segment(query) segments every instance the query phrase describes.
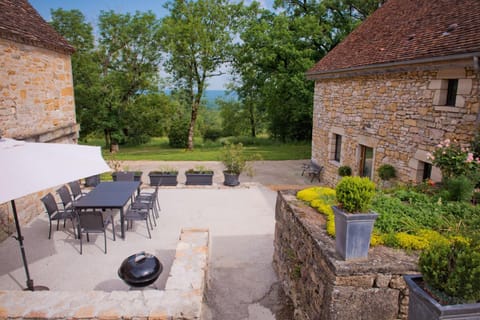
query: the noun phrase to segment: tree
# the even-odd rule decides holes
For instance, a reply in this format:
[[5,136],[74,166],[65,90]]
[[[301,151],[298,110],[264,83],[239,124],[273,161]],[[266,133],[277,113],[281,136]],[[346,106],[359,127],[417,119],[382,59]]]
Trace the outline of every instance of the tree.
[[237,46],[235,52],[234,69],[240,79],[237,91],[250,120],[252,136],[256,134],[255,129],[265,111],[268,113],[269,130],[273,136],[282,140],[307,139],[311,138],[311,116],[313,101],[313,85],[305,80],[304,72],[314,64],[314,51],[302,43],[304,35],[292,27],[293,21],[283,13],[277,14],[260,8],[255,3],[246,9],[245,20],[240,23],[240,37],[241,41]]
[[[99,30],[98,53],[101,69],[103,99],[101,103],[103,112],[99,113],[105,137],[106,145],[129,141],[135,143],[145,141],[145,137],[150,136],[146,133],[152,128],[146,128],[145,118],[135,116],[135,114],[149,109],[142,109],[142,98],[146,95],[153,94],[158,95],[158,79],[161,54],[159,50],[160,30],[159,22],[152,12],[129,14],[118,14],[111,11],[102,11],[99,18]],[[138,130],[141,126],[144,130]]]
[[232,101],[218,100],[217,102],[220,107],[220,116],[222,120],[222,131],[223,135],[228,136],[238,136],[244,134],[246,124],[245,123],[246,118],[244,115],[242,105],[239,101]]
[[103,133],[105,137],[105,144],[110,147],[112,143],[127,142],[137,144],[146,141],[150,136],[165,132],[169,124],[168,115],[172,113],[172,101],[158,90],[158,78],[161,53],[159,49],[159,22],[153,13],[117,14],[112,11],[101,12],[99,19],[99,34],[98,45],[95,46],[92,26],[86,23],[83,14],[77,10],[66,11],[60,9],[52,11],[52,24],[77,50],[72,56],[72,65],[77,116],[82,128],[82,136],[92,133]]
[[164,18],[162,22],[162,46],[168,58],[165,64],[166,69],[172,76],[178,88],[185,90],[188,98],[188,103],[191,109],[187,148],[192,151],[194,147],[193,141],[196,123],[202,96],[207,86],[206,80],[211,77],[222,73],[221,68],[228,60],[232,39],[232,23],[235,19],[234,5],[229,4],[228,0],[203,0],[193,1],[175,0],[166,4],[166,8],[170,10],[170,15]]
[[76,50],[71,58],[72,64],[73,81],[75,93],[75,101],[77,120],[81,125],[80,137],[84,137],[90,133],[95,132],[98,125],[95,115],[97,114],[97,103],[101,99],[99,78],[100,78],[101,69],[96,57],[94,42],[93,29],[91,25],[86,22],[83,14],[78,10],[74,10],[66,11],[61,8],[56,10],[51,10],[52,19],[51,24],[59,33],[63,35]]
[[[241,40],[236,47],[233,67],[238,79],[235,85],[243,107],[250,111],[251,119],[255,120],[254,115],[267,114],[266,118],[271,135],[282,140],[304,140],[311,139],[313,95],[313,83],[305,79],[305,72],[310,68],[357,26],[363,20],[385,0],[275,0],[276,13],[263,9],[256,3],[243,8],[243,17],[239,24],[239,36]],[[251,121],[253,127],[258,121]]]

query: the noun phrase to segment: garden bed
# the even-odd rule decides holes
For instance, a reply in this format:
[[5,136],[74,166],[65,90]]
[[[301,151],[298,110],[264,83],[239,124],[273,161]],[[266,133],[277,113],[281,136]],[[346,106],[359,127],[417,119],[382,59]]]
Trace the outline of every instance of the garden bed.
[[288,191],[279,191],[277,199],[276,214],[274,266],[286,293],[290,296],[296,309],[297,319],[406,319],[408,312],[408,290],[402,275],[418,273],[417,265],[418,255],[397,249],[379,246],[370,249],[368,260],[343,261],[335,251],[335,240],[326,233],[326,218],[315,210],[296,198],[296,192]]

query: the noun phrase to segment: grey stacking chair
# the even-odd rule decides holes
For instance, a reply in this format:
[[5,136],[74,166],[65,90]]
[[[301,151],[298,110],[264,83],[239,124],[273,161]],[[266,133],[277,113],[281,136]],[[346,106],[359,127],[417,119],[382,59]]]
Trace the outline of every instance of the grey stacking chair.
[[[159,186],[157,185],[154,190],[153,192],[146,192],[144,191],[139,194],[135,199],[135,200],[134,204],[139,203],[144,206],[145,206],[147,203],[150,208],[154,214],[154,218],[159,218],[159,211],[161,210],[158,198],[158,194]],[[156,226],[156,222],[154,219],[155,224]]]
[[85,233],[88,241],[90,240],[89,235],[91,233],[104,233],[104,249],[105,255],[107,252],[107,242],[106,229],[109,224],[112,224],[112,230],[113,240],[116,241],[115,230],[113,218],[113,215],[106,212],[102,212],[101,210],[77,210],[78,230],[78,234],[80,241],[80,254],[84,253],[83,252],[83,248],[82,233]]
[[125,219],[127,223],[127,231],[129,227],[130,224],[130,228],[133,228],[133,221],[142,221],[142,220],[146,222],[146,226],[150,240],[151,238],[151,234],[149,225],[149,221],[152,229],[154,229],[153,228],[150,216],[150,209],[147,207],[139,208],[141,207],[133,208],[133,204],[131,204],[128,208],[125,214]]
[[56,193],[57,192],[60,198],[65,211],[72,211],[74,210],[73,205],[73,199],[72,195],[68,189],[64,184],[63,186],[58,189],[57,189]]
[[74,234],[76,238],[75,229],[75,222],[74,224],[75,217],[75,213],[71,210],[66,211],[58,208],[57,202],[52,194],[48,192],[48,194],[44,196],[41,200],[44,205],[49,218],[49,232],[48,239],[52,238],[51,237],[52,221],[57,221],[57,231],[59,228],[59,223],[62,219],[65,227],[67,218],[71,220]]
[[68,184],[70,188],[72,196],[74,201],[79,199],[85,195],[87,194],[83,192],[81,188],[81,186],[78,180],[74,180],[76,181],[69,182]]

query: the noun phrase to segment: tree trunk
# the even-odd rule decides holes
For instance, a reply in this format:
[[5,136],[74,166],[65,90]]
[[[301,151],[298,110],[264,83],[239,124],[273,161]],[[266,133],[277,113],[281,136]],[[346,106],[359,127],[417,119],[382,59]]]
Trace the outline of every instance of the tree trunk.
[[198,108],[199,106],[195,101],[192,105],[191,119],[190,122],[188,136],[188,143],[187,148],[190,152],[191,151],[194,149],[194,143],[193,141],[194,137],[194,133],[195,125],[198,113]]
[[111,146],[111,142],[109,130],[105,128],[104,131],[105,146],[108,148]]
[[199,78],[198,78],[196,82],[197,88],[197,93],[195,94],[192,86],[190,89],[190,93],[192,105],[191,118],[188,135],[188,142],[187,149],[191,152],[194,148],[194,136],[195,124],[197,119],[199,106],[200,106],[201,99],[203,95],[203,91],[205,82],[205,74],[201,74],[203,75]]
[[256,136],[256,124],[254,112],[254,107],[251,105],[250,104],[249,111],[250,123],[251,131],[251,135],[254,139]]

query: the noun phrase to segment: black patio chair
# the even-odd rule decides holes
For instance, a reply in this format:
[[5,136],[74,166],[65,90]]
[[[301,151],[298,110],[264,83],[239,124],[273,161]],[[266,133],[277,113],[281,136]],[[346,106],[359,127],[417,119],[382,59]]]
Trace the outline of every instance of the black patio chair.
[[65,211],[72,211],[74,210],[73,205],[73,196],[65,185],[64,185],[58,189],[57,189],[56,193],[57,192],[60,198]]
[[148,233],[150,239],[151,239],[151,235],[150,231],[149,222],[152,229],[153,229],[152,223],[150,219],[150,215],[149,213],[150,209],[148,207],[140,208],[133,208],[131,204],[128,208],[125,214],[125,219],[127,223],[127,231],[129,227],[130,224],[130,228],[133,228],[133,221],[140,221],[144,220],[146,222],[146,226]]
[[156,212],[156,217],[159,218],[159,212],[161,209],[159,200],[158,195],[159,185],[156,185],[154,191],[152,192],[143,191],[136,197],[139,199],[143,200],[147,199],[146,200],[152,199],[154,204],[155,214]]
[[132,204],[132,208],[135,209],[147,209],[151,212],[154,219],[153,220],[156,227],[156,218],[159,218],[159,213],[160,207],[158,201],[158,186],[156,186],[155,190],[152,192],[141,192],[135,199]]
[[59,223],[62,219],[64,223],[64,229],[66,224],[66,220],[71,219],[74,235],[76,238],[74,219],[75,221],[75,215],[73,210],[67,210],[67,211],[59,209],[56,201],[54,197],[51,193],[46,194],[41,200],[43,203],[47,212],[49,219],[49,232],[48,239],[52,238],[51,237],[52,221],[57,221],[57,231],[59,228]]
[[70,188],[72,196],[74,201],[79,199],[85,195],[87,194],[83,192],[81,188],[81,186],[78,180],[74,180],[76,181],[69,182],[68,184]]
[[84,253],[83,252],[83,248],[82,233],[86,234],[88,243],[90,241],[89,234],[92,233],[104,233],[104,248],[105,255],[107,252],[107,243],[106,228],[111,222],[112,226],[112,230],[113,240],[116,241],[115,230],[113,218],[112,214],[98,210],[77,210],[78,230],[78,234],[80,241],[80,254]]

